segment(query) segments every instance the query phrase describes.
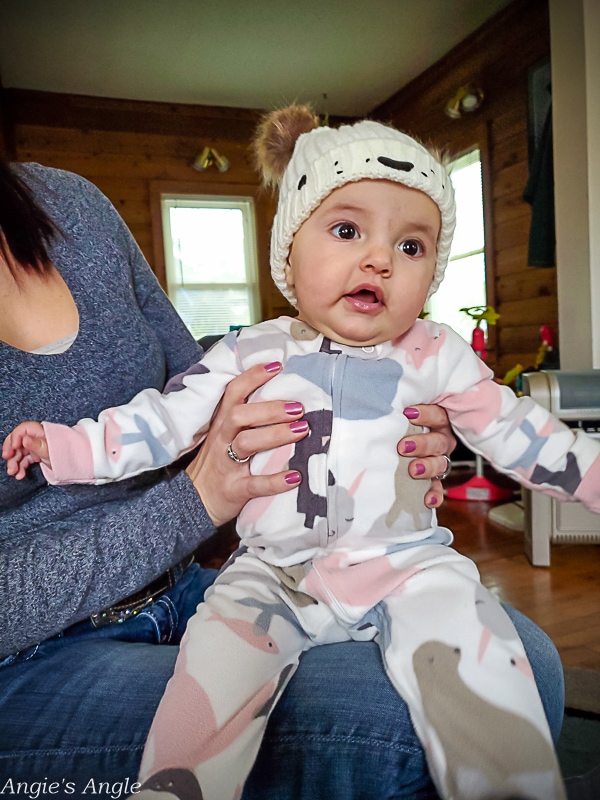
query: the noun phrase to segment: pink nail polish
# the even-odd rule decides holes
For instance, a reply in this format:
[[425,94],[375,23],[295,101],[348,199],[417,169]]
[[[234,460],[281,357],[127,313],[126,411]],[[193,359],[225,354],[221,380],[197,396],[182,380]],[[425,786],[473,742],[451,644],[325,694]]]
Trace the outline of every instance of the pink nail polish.
[[432,497],[429,501],[430,506],[437,505],[438,501],[437,497]]
[[268,373],[275,373],[279,371],[280,371],[282,366],[280,362],[271,362],[267,364],[266,364],[264,368]]
[[410,407],[406,407],[403,412],[405,416],[409,419],[413,420],[418,418],[419,416],[419,412],[416,408]]
[[299,472],[291,472],[286,475],[285,480],[286,483],[291,485],[299,483],[301,480],[301,476]]
[[413,441],[407,441],[404,446],[404,453],[411,453],[415,451],[416,449],[416,443]]
[[299,420],[292,422],[289,426],[290,430],[294,433],[298,433],[305,432],[309,426],[307,420]]
[[296,415],[302,413],[303,407],[300,402],[287,402],[284,406],[285,412],[290,415]]
[[425,473],[425,466],[422,464],[417,464],[415,468],[415,471],[417,475],[421,475]]

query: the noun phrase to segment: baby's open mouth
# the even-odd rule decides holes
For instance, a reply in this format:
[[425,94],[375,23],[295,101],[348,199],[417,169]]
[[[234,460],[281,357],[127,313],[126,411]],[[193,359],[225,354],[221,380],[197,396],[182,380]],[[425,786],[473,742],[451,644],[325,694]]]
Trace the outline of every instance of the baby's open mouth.
[[365,289],[362,289],[358,291],[351,294],[350,296],[367,303],[374,303],[379,301],[374,291]]
[[346,297],[350,302],[359,306],[370,307],[383,305],[383,293],[378,288],[358,287],[358,288],[347,294]]

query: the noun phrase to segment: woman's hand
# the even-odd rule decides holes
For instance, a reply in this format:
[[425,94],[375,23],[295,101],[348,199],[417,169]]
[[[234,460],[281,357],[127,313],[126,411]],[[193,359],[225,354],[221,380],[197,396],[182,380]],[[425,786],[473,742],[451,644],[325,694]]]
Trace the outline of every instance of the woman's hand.
[[447,413],[442,407],[434,405],[418,405],[404,410],[405,415],[413,424],[429,428],[430,432],[426,433],[409,435],[398,442],[398,454],[413,459],[408,468],[409,474],[416,479],[431,479],[431,486],[425,497],[425,504],[430,507],[438,507],[443,501],[443,490],[441,482],[437,477],[445,472],[448,466],[446,457],[454,450],[456,443],[449,424]]
[[281,364],[276,362],[264,366],[258,365],[249,369],[230,382],[211,424],[209,433],[198,454],[186,470],[215,526],[219,526],[235,517],[249,499],[260,496],[272,496],[292,489],[301,482],[300,472],[288,470],[271,475],[251,475],[248,462],[236,463],[227,453],[229,444],[238,459],[244,459],[259,452],[296,442],[308,434],[308,423],[300,419],[305,411],[300,403],[293,401],[267,401],[247,403],[248,396],[281,371]]

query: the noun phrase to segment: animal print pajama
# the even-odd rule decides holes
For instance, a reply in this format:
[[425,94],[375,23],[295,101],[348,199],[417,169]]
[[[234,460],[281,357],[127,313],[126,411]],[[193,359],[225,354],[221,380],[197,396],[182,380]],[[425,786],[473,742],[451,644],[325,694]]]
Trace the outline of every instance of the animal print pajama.
[[[408,477],[407,459],[398,457],[395,444],[414,429],[402,413],[405,407],[425,402],[443,405],[458,436],[497,467],[526,486],[566,500],[576,499],[600,513],[600,444],[581,432],[574,433],[527,397],[518,399],[508,388],[499,386],[465,341],[446,326],[419,319],[400,339],[364,348],[338,345],[298,320],[284,317],[230,334],[186,373],[170,381],[163,395],[151,389],[140,393],[128,405],[102,412],[98,421],[82,420],[72,429],[45,423],[53,470],[44,470],[50,482],[107,482],[169,463],[202,439],[228,381],[253,365],[281,361],[284,369],[249,399],[302,401],[311,434],[297,443],[253,456],[251,472],[264,475],[297,468],[304,478],[298,487],[284,494],[251,500],[238,517],[238,532],[247,553],[224,572],[189,627],[176,672],[158,712],[143,763],[151,785],[168,777],[170,795],[182,798],[235,798],[254,757],[269,712],[303,651],[323,641],[374,637],[380,645],[391,679],[410,706],[416,729],[425,746],[434,779],[443,797],[510,797],[489,788],[510,785],[516,797],[560,798],[564,796],[536,687],[527,671],[522,646],[506,616],[479,583],[475,566],[449,548],[453,534],[437,524],[435,512],[424,505],[425,485]],[[199,770],[201,791],[190,768]]]
[[[425,543],[357,564],[338,553],[291,567],[272,567],[247,551],[236,559],[218,578],[189,624],[174,675],[167,687],[148,739],[140,779],[148,779],[139,798],[155,798],[157,790],[185,800],[232,800],[241,796],[244,781],[252,767],[271,711],[296,669],[301,653],[317,645],[352,640],[376,640],[387,674],[408,705],[413,723],[424,745],[432,776],[442,798],[525,797],[546,800],[565,797],[543,709],[520,639],[501,606],[480,583],[474,564],[444,544]],[[198,781],[194,793],[183,784],[193,777]]]

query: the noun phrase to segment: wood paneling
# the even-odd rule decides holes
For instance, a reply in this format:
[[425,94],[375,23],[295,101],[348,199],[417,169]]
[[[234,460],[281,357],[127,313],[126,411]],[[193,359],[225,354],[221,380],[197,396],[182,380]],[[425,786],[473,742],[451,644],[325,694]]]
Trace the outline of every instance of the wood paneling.
[[[550,44],[547,0],[516,0],[429,69],[372,112],[371,117],[390,121],[427,142],[458,155],[479,144],[482,154],[486,216],[486,264],[488,283],[488,299],[501,316],[492,337],[489,362],[499,376],[518,363],[532,365],[541,340],[531,333],[543,323],[550,325],[557,337],[556,270],[531,268],[527,265],[529,231],[531,216],[530,207],[521,199],[529,175],[528,132],[528,73],[531,68],[549,58]],[[480,109],[453,121],[444,114],[445,104],[465,82],[482,88],[486,96]]]
[[504,301],[542,297],[556,297],[556,268],[548,268],[543,270],[525,271],[511,275],[499,277],[496,282],[497,289]]
[[[179,192],[205,194],[239,194],[254,197],[258,231],[259,280],[262,318],[290,311],[271,282],[268,257],[268,233],[274,212],[272,197],[259,189],[259,178],[252,165],[249,143],[260,115],[260,111],[115,100],[9,89],[1,94],[11,112],[17,161],[38,161],[47,166],[73,171],[89,179],[103,191],[119,211],[161,282],[165,287],[163,238],[156,230],[160,193],[167,186],[177,186]],[[220,173],[213,167],[202,173],[193,168],[193,160],[206,144],[215,148],[231,162],[227,173]]]
[[4,99],[0,84],[0,157],[9,160],[14,160],[15,156],[14,147],[14,128],[11,121],[9,121],[9,115],[7,106]]
[[46,125],[86,131],[115,131],[157,135],[203,137],[213,139],[221,138],[230,141],[247,142],[257,122],[261,112],[257,110],[128,100],[25,90],[6,90],[6,94],[14,101],[16,125]]
[[215,174],[221,175],[213,168],[201,175],[192,168],[193,160],[206,143],[227,156],[231,164],[229,172],[222,173],[222,183],[257,182],[257,176],[250,163],[247,143],[241,143],[224,139],[206,139],[199,135],[195,137],[173,137],[157,134],[73,130],[68,128],[36,125],[17,125],[17,145],[19,160],[30,160],[37,153],[42,153],[52,163],[47,166],[59,166],[68,159],[80,173],[93,178],[107,176],[136,179],[170,178],[184,180],[192,175],[196,179],[214,179]]

